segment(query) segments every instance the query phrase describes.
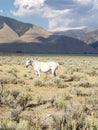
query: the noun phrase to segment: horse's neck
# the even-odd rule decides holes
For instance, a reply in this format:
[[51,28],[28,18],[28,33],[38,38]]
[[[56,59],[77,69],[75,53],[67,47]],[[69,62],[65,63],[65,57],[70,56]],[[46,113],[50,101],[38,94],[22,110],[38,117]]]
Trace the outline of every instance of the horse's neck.
[[34,66],[34,61],[32,61],[31,64],[31,66]]

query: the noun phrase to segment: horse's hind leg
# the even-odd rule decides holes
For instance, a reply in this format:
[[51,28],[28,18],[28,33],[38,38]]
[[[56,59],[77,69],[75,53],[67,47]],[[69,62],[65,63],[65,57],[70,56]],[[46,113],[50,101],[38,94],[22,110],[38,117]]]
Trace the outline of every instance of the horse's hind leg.
[[56,76],[56,74],[55,70],[52,70],[52,77]]
[[56,76],[56,72],[54,70],[54,76]]

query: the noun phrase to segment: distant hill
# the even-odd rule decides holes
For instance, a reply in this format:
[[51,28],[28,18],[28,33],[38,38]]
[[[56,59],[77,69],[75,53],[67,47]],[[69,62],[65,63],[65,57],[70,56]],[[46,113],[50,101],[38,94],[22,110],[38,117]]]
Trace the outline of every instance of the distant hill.
[[[33,24],[25,23],[18,21],[14,19],[9,18],[1,16],[0,17],[0,52],[5,52],[22,53],[53,53],[57,54],[74,53],[97,53],[96,49],[93,47],[86,44],[85,42],[78,39],[67,36],[54,34],[40,27]],[[77,35],[77,33],[74,32],[74,34],[72,31],[73,35]],[[88,34],[88,31],[90,34],[90,31],[88,30],[86,30]],[[81,30],[79,33],[82,35],[82,34]],[[96,29],[95,31],[97,31]]]
[[13,28],[13,32],[14,31],[20,36],[24,34],[29,28],[33,26],[32,24],[29,24],[18,21],[17,20],[6,17],[0,16],[0,28],[1,30],[4,26],[4,23],[10,27],[12,30]]
[[91,44],[92,47],[97,49],[98,51],[98,41],[95,42]]
[[59,35],[63,35],[71,37],[76,38],[83,41],[88,44],[91,44],[97,41],[98,39],[98,27],[88,26],[90,27],[86,27],[82,29],[76,29],[65,31],[54,32],[54,34]]
[[0,43],[5,43],[9,42],[7,43],[14,42],[33,42],[35,40],[36,42],[36,37],[40,36],[49,37],[47,36],[51,35],[51,33],[47,31],[42,28],[32,24],[26,23],[21,22],[14,19],[9,18],[1,16],[0,17]]

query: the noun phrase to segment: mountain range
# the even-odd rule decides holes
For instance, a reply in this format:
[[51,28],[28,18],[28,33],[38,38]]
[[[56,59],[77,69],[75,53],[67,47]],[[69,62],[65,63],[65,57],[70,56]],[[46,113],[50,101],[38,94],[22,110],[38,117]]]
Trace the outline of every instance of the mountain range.
[[14,19],[2,16],[0,16],[0,52],[7,52],[16,53],[53,53],[57,54],[76,53],[98,53],[98,48],[97,50],[98,44],[98,28],[92,27],[87,27],[81,30],[74,30],[55,32],[50,32],[44,29],[43,28],[33,24],[27,23],[22,22]]
[[98,27],[90,26],[89,27],[85,27],[81,29],[75,29],[71,30],[63,31],[54,32],[54,34],[59,35],[67,36],[78,39],[93,47],[97,48],[98,46],[97,47],[98,37]]

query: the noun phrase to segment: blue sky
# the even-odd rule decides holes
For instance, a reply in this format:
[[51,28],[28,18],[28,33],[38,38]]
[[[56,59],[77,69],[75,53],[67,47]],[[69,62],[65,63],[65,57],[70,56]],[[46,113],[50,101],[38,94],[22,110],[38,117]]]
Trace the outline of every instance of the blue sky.
[[44,28],[51,31],[64,30],[72,28],[79,28],[87,26],[97,26],[98,28],[98,0],[0,0],[0,15],[1,15],[17,19],[18,20],[29,23],[35,24]]

